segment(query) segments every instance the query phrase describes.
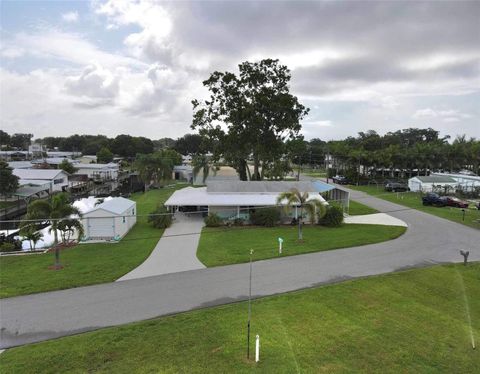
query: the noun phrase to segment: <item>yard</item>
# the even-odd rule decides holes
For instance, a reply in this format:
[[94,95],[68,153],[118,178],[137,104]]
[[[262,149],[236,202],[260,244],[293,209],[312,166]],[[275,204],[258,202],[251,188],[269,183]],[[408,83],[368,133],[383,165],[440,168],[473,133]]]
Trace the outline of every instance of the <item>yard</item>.
[[348,214],[353,216],[354,215],[364,215],[378,213],[378,210],[372,208],[365,205],[352,200],[350,200],[349,203],[349,207]]
[[[335,228],[330,228],[317,225],[304,225],[303,230],[304,242],[300,243],[297,241],[298,235],[298,226],[282,226],[270,228],[264,227],[203,228],[197,253],[199,260],[208,267],[238,263],[249,262],[249,250],[254,249],[253,260],[260,260],[301,254],[376,243],[396,238],[404,233],[406,229],[402,227],[375,225],[364,225],[350,224]],[[282,255],[278,253],[278,237],[284,238]]]
[[[89,372],[141,373],[151,372],[174,373],[247,373],[251,372],[274,373],[354,373],[475,373],[480,366],[480,351],[471,349],[471,333],[477,344],[480,339],[480,262],[468,266],[456,265],[438,266],[367,278],[252,301],[252,337],[259,333],[261,340],[260,363],[246,360],[247,302],[188,312],[177,315],[97,331],[7,350],[0,357],[0,370],[6,373],[54,373]],[[470,312],[471,326],[467,316]]]
[[463,213],[461,209],[452,207],[442,207],[422,206],[421,193],[412,192],[396,193],[384,191],[383,186],[378,187],[370,185],[371,186],[348,186],[348,188],[365,192],[373,196],[395,203],[419,210],[427,213],[475,228],[480,230],[480,210],[473,208],[473,204],[470,205],[470,208],[465,210],[465,217],[463,221]]
[[186,187],[180,184],[174,187],[155,190],[151,190],[144,194],[136,194],[131,197],[137,202],[138,222],[125,237],[118,243],[106,243],[84,244],[62,251],[60,259],[64,269],[56,271],[48,269],[54,262],[54,253],[14,256],[0,256],[0,297],[8,297],[34,293],[89,285],[114,281],[140,264],[146,259],[163,233],[163,230],[156,229],[147,224],[145,215],[154,210],[158,204],[162,203],[177,189]]

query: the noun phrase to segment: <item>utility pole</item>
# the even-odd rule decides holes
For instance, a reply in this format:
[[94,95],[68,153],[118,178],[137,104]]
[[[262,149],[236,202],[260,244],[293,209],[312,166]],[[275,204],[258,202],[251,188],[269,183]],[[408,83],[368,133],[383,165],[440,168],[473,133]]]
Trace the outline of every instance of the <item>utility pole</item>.
[[250,347],[250,332],[251,312],[251,295],[252,275],[252,260],[253,250],[250,250],[250,262],[249,283],[249,289],[248,310],[248,314],[247,335],[247,359],[249,359]]

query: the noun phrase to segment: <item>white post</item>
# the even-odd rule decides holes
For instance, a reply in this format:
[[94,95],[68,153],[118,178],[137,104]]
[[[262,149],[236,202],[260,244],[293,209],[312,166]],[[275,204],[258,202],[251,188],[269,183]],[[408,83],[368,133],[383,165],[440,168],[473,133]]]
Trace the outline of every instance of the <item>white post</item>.
[[255,358],[255,362],[259,362],[259,354],[260,344],[260,340],[259,335],[256,335],[256,343]]
[[240,206],[237,206],[237,218],[240,218]]
[[282,249],[283,239],[279,237],[278,239],[279,245],[279,254],[282,254]]

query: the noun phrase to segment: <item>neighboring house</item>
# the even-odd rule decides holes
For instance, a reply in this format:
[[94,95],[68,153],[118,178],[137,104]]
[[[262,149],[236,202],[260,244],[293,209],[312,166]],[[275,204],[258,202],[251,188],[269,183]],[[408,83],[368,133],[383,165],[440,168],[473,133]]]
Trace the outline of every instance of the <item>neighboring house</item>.
[[47,157],[52,158],[58,158],[56,157],[63,158],[73,158],[81,156],[81,152],[61,151],[47,151]]
[[477,187],[480,187],[480,176],[478,176],[472,173],[471,174],[455,173],[434,173],[430,174],[433,176],[446,177],[450,177],[454,179],[462,189],[473,189]]
[[408,186],[410,191],[417,192],[430,192],[434,190],[434,187],[440,187],[446,189],[455,189],[459,183],[456,180],[449,176],[444,176],[432,175],[430,176],[417,176],[413,177],[408,180]]
[[[318,181],[303,181],[297,182],[275,181],[214,181],[207,183],[207,187],[194,188],[188,187],[174,192],[164,205],[172,211],[180,210],[189,212],[199,211],[217,214],[224,219],[231,219],[240,218],[248,220],[252,212],[260,208],[277,206],[277,199],[280,194],[295,188],[302,192],[309,192],[309,198],[325,202],[324,198],[320,194],[335,190],[334,186]],[[299,210],[295,207],[283,213],[283,220],[298,218]],[[348,201],[348,192],[339,189],[337,193],[344,193],[342,197]]]
[[8,164],[10,168],[15,169],[30,169],[34,166],[32,162],[28,161],[9,161]]
[[116,180],[118,177],[119,165],[115,163],[101,164],[89,164],[79,163],[74,165],[76,169],[77,167],[76,175],[87,175],[89,179],[98,180]]
[[19,185],[22,186],[26,185],[43,187],[48,186],[50,193],[55,192],[60,192],[65,190],[68,186],[68,178],[69,174],[63,170],[53,169],[14,169],[13,174],[19,177]]
[[82,155],[78,160],[82,163],[88,164],[92,163],[96,163],[97,161],[97,156],[95,155]]
[[190,183],[193,181],[193,169],[191,166],[181,165],[175,165],[173,171],[173,179],[176,180],[184,180]]
[[70,163],[76,167],[76,165],[80,163],[78,160],[71,159],[67,157],[48,157],[48,158],[33,160],[31,162],[33,165],[37,165],[48,164],[51,168],[58,169],[60,164],[66,160]]
[[86,240],[118,240],[125,236],[128,232],[136,223],[136,202],[131,200],[120,197],[115,197],[104,202],[98,205],[93,209],[83,214],[82,219],[82,223],[84,227],[85,235]]

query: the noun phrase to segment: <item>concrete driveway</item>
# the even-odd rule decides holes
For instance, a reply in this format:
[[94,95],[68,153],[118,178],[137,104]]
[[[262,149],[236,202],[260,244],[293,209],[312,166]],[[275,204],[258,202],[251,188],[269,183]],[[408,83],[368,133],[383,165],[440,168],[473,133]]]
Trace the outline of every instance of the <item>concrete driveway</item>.
[[[0,301],[1,349],[102,328],[205,307],[245,300],[248,294],[249,264],[234,265],[196,270],[60,291],[4,299]],[[349,279],[397,271],[405,269],[443,263],[463,261],[458,250],[470,249],[470,261],[480,260],[480,231],[418,211],[352,191],[353,198],[404,221],[408,224],[407,232],[397,239],[383,243],[255,262],[253,266],[253,281],[252,294],[256,298]]]
[[175,214],[174,221],[170,227],[166,229],[161,238],[148,258],[139,266],[116,281],[122,281],[148,277],[165,274],[206,268],[197,258],[196,253],[202,228],[204,224],[203,218],[198,215],[194,215],[188,216],[180,212]]

